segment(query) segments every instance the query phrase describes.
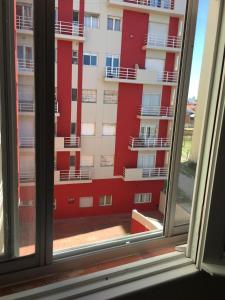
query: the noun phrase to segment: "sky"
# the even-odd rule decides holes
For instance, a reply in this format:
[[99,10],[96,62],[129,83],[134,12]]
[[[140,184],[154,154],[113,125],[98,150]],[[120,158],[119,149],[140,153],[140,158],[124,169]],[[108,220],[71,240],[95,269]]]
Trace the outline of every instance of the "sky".
[[200,76],[202,59],[204,47],[205,36],[207,20],[209,0],[199,0],[198,14],[197,21],[195,40],[192,65],[190,82],[188,98],[190,98],[195,97],[197,100],[198,90],[199,80]]

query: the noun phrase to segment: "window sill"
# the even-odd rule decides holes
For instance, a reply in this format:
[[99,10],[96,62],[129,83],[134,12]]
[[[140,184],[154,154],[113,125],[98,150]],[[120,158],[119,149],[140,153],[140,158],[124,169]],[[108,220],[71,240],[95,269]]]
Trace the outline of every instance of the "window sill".
[[145,288],[149,288],[181,277],[190,275],[198,272],[194,264],[191,259],[185,257],[183,253],[177,252],[176,251],[169,254],[160,255],[160,256],[131,263],[110,269],[55,283],[47,285],[11,295],[0,298],[3,300],[10,299],[34,299],[58,299],[74,298],[90,299],[90,294],[92,299],[109,299],[126,295],[133,292],[136,292]]

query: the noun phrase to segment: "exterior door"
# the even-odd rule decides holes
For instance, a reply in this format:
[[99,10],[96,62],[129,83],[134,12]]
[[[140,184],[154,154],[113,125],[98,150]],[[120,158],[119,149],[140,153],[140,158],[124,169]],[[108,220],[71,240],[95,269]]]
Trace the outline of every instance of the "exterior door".
[[159,74],[161,74],[164,70],[165,60],[163,59],[158,59],[146,58],[145,64],[145,68],[148,70],[155,71]]
[[138,156],[138,160],[137,167],[140,168],[154,168],[155,166],[155,155],[153,154],[145,154],[139,153]]
[[142,125],[141,124],[140,133],[140,137],[144,139],[151,139],[156,137],[156,126],[151,124],[152,125],[146,124]]
[[157,93],[153,94],[144,94],[142,98],[142,114],[145,115],[145,114],[148,115],[150,111],[151,113],[151,115],[159,115],[160,113],[161,98],[161,94],[156,94]]
[[149,33],[148,38],[148,44],[154,47],[165,47],[167,46],[168,32],[168,24],[158,23],[154,22],[150,22],[149,24],[148,33]]
[[113,77],[117,77],[118,73],[119,61],[119,56],[117,55],[108,55],[106,58],[106,66],[110,71],[108,75]]

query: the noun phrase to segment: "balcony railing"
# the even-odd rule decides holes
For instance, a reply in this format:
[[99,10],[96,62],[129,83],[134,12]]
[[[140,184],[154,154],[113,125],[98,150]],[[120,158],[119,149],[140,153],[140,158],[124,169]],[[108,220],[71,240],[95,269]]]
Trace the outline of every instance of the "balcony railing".
[[163,177],[167,177],[168,175],[168,169],[166,168],[143,168],[142,171],[142,177],[144,178],[148,178]]
[[55,25],[55,32],[59,34],[62,34],[76,36],[83,36],[84,32],[84,27],[83,25],[78,23],[79,22],[71,22],[58,21]]
[[33,137],[20,137],[20,148],[34,148],[35,142],[35,138]]
[[139,148],[147,149],[152,148],[170,148],[171,144],[171,139],[167,138],[143,138],[139,137],[139,138],[134,137],[130,137],[129,144],[129,145],[132,149]]
[[21,171],[19,175],[20,179],[20,182],[23,183],[31,183],[35,181],[35,172],[27,172]]
[[64,140],[64,147],[67,148],[80,148],[80,137],[65,137]]
[[114,78],[130,80],[135,80],[137,76],[137,70],[133,68],[117,67],[106,67],[105,74],[106,78]]
[[148,34],[145,41],[145,46],[147,46],[149,48],[153,47],[154,48],[173,48],[180,49],[182,45],[182,38],[177,36],[171,36],[155,34]]
[[33,30],[33,19],[32,17],[28,17],[22,16],[17,15],[16,18],[16,28],[19,30]]
[[177,83],[178,79],[178,72],[174,71],[162,71],[164,72],[159,72],[157,76],[157,80],[158,82],[169,83]]
[[92,173],[90,169],[81,169],[79,170],[64,170],[60,171],[60,181],[76,181],[91,180],[92,178]]
[[18,59],[18,65],[19,71],[29,72],[33,72],[34,70],[34,61],[30,59]]
[[167,178],[168,176],[168,169],[164,167],[160,168],[124,168],[124,171],[123,176],[125,181],[133,181],[152,180],[163,180]]
[[139,116],[148,117],[146,116],[159,117],[172,118],[174,115],[174,109],[173,107],[155,106],[140,106],[138,110],[138,114]]
[[[34,112],[35,110],[35,104],[34,102],[24,101],[20,101],[19,104],[19,112]],[[55,102],[55,113],[58,113],[59,112],[58,107],[58,102]]]
[[167,9],[174,9],[174,0],[124,0],[122,1],[138,5],[142,5],[152,7]]

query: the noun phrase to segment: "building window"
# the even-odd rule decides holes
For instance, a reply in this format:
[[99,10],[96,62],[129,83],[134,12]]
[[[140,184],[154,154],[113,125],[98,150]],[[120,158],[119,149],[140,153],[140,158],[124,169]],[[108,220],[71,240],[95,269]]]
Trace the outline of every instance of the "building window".
[[119,55],[113,55],[107,54],[106,57],[106,67],[112,68],[112,71],[114,71],[114,69],[117,70],[115,69],[119,67]]
[[118,92],[113,90],[105,90],[104,93],[103,103],[106,104],[117,104],[118,100]]
[[79,202],[79,207],[82,208],[93,207],[93,197],[89,196],[91,197],[80,197]]
[[79,12],[77,11],[73,11],[73,22],[79,22]]
[[83,64],[87,66],[97,66],[97,54],[91,53],[84,53],[83,60]]
[[86,89],[82,90],[82,102],[91,103],[96,103],[97,99],[97,90],[93,90]]
[[152,194],[150,193],[137,193],[139,194],[135,194],[134,199],[134,203],[137,204],[147,203],[151,203]]
[[87,28],[92,28],[94,29],[99,28],[99,15],[93,14],[85,14],[84,19],[84,26]]
[[71,197],[69,197],[67,201],[69,205],[70,204],[74,204],[75,202],[75,198]]
[[70,167],[75,167],[75,155],[70,155]]
[[80,166],[83,167],[93,167],[94,165],[94,156],[90,155],[81,155],[80,162]]
[[121,21],[121,19],[117,17],[113,17],[109,16],[107,20],[107,29],[110,30],[116,31],[120,31]]
[[76,133],[76,123],[71,123],[71,135],[75,135]]
[[103,130],[102,132],[103,136],[115,136],[116,132],[116,125],[114,124],[103,124]]
[[72,64],[73,64],[77,65],[78,63],[78,51],[77,50],[73,50],[72,55]]
[[112,204],[112,195],[102,195],[101,197],[100,195],[99,202],[99,206],[111,206]]
[[72,89],[72,101],[77,101],[77,89]]
[[100,166],[103,167],[110,167],[114,165],[114,156],[110,155],[101,155],[100,162]]
[[95,124],[93,123],[82,123],[81,126],[81,135],[86,136],[94,136],[95,134]]

